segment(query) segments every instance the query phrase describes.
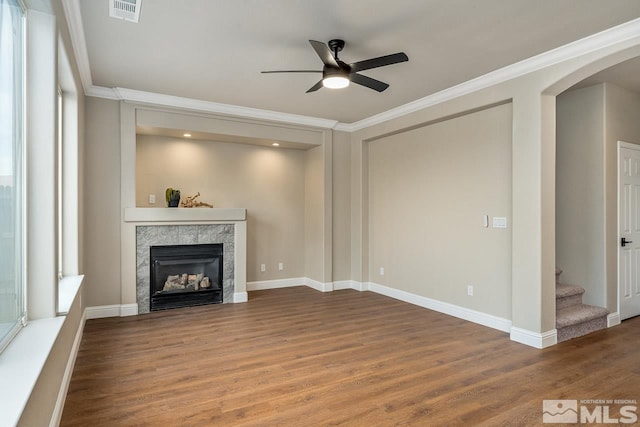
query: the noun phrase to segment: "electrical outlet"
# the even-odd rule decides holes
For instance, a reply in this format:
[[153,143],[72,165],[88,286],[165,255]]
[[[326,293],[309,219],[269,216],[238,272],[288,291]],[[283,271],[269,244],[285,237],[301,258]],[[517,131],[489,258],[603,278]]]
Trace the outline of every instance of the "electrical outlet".
[[266,266],[265,264],[261,264],[260,267],[260,271],[262,272],[266,272]]
[[156,198],[155,194],[149,194],[149,196],[148,200],[149,204],[155,204],[156,202]]
[[281,261],[278,265],[278,270],[280,271],[284,270],[284,266],[282,262]]
[[473,285],[468,285],[467,290],[468,297],[469,296],[473,296],[474,294],[474,289]]
[[384,274],[384,267],[380,267],[380,275],[383,276]]

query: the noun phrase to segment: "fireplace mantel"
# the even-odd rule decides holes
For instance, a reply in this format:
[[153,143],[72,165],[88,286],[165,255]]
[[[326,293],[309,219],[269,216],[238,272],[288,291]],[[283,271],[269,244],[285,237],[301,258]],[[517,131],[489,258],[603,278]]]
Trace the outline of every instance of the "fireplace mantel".
[[[247,301],[246,282],[247,221],[247,213],[245,208],[150,208],[125,207],[123,211],[123,219],[121,231],[121,298],[126,309],[121,309],[121,315],[134,315],[138,313],[137,279],[138,275],[137,256],[137,229],[141,227],[153,228],[158,227],[176,227],[185,232],[179,231],[180,239],[186,239],[190,233],[196,232],[203,226],[219,226],[230,225],[233,229],[233,244],[228,246],[233,252],[233,286],[232,293],[224,301],[239,303]],[[177,241],[169,244],[181,244],[190,242]],[[218,243],[212,240],[203,243]]]
[[124,222],[207,222],[211,221],[222,222],[227,222],[246,221],[246,208],[124,208]]

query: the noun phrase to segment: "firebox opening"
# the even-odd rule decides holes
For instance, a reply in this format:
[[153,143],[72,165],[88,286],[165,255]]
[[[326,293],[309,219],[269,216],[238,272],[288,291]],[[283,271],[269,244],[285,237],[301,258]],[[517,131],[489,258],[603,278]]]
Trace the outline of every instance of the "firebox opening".
[[155,246],[150,247],[150,311],[189,306],[222,303],[223,244],[215,244]]

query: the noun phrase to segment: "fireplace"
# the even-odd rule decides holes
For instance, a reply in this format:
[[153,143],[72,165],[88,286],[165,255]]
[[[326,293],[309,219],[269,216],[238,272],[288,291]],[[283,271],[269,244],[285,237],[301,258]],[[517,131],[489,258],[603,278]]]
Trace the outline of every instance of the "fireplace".
[[221,303],[223,298],[223,243],[210,244],[155,246],[150,246],[150,310],[154,311],[188,306]]

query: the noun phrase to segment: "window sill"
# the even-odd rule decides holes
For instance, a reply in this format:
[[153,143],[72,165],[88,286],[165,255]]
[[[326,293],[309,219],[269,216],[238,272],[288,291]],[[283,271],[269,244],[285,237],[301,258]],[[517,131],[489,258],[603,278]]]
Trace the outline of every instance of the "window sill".
[[77,276],[68,276],[61,279],[58,286],[58,314],[63,315],[67,314],[75,298],[82,283],[84,277],[82,274]]
[[[0,355],[0,414],[2,414],[0,425],[14,426],[19,422],[20,418],[65,321],[66,316],[57,317],[30,321],[16,336]],[[73,276],[61,281],[60,293],[61,301],[65,306],[65,310],[68,311],[77,294],[84,276]]]
[[12,426],[17,424],[47,359],[64,322],[65,317],[57,317],[32,321],[21,330],[0,356],[0,401],[0,411],[3,415],[3,423]]

